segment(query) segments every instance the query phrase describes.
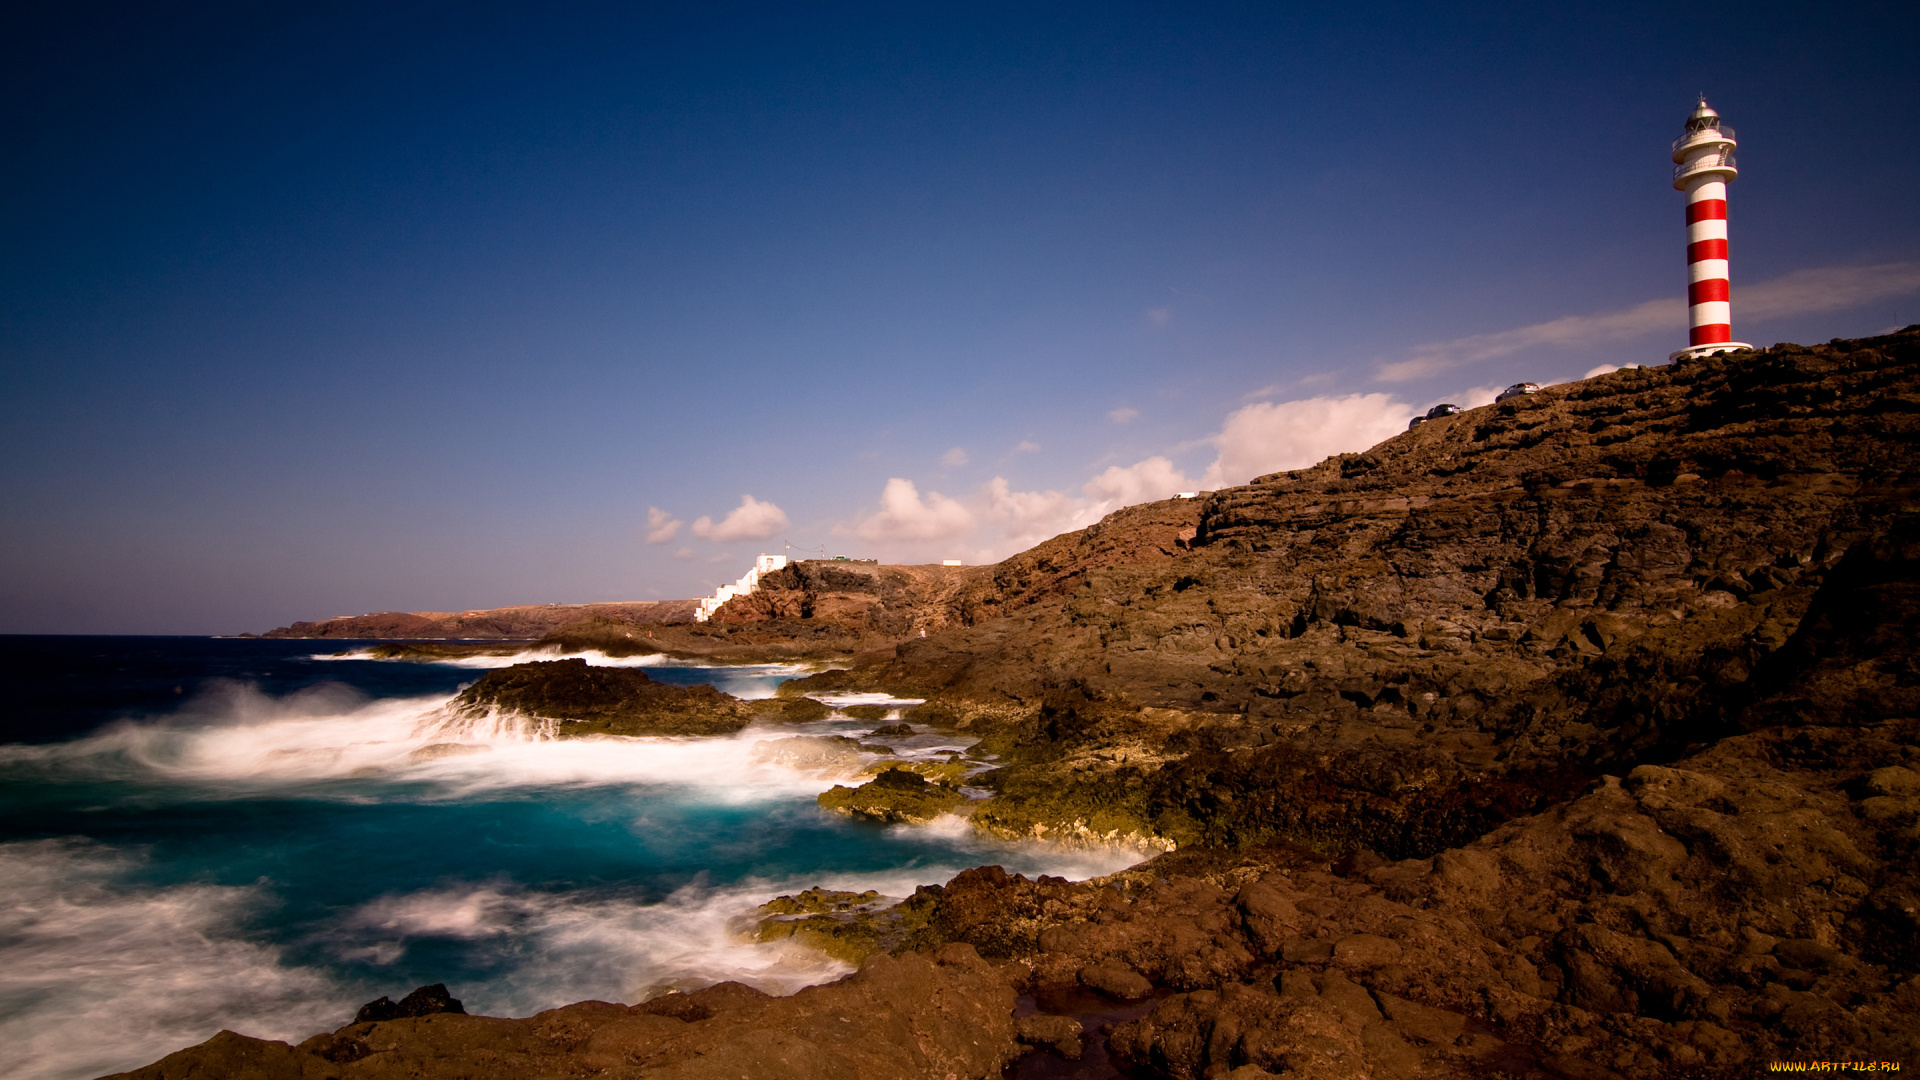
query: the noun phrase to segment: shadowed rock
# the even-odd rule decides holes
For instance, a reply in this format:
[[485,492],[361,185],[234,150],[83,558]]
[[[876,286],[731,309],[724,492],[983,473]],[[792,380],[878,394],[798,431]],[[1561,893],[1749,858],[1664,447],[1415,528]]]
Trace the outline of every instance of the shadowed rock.
[[432,984],[417,988],[397,1003],[384,996],[361,1007],[354,1020],[355,1024],[424,1016],[442,1013],[466,1013],[461,1000],[452,998],[445,984]]
[[524,663],[492,671],[461,693],[453,706],[457,712],[478,716],[498,711],[555,721],[554,733],[559,736],[610,735],[643,736],[729,734],[746,727],[752,717],[739,701],[708,686],[678,687],[656,682],[639,669],[587,665],[583,658]]

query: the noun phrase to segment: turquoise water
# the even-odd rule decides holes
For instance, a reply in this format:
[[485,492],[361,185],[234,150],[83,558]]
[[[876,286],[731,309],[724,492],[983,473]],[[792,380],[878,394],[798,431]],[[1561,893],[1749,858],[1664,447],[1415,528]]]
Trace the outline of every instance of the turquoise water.
[[[873,726],[843,718],[712,739],[541,740],[516,720],[474,724],[451,717],[442,707],[481,671],[467,666],[335,658],[336,644],[177,639],[0,638],[11,697],[0,747],[0,1074],[66,1080],[139,1065],[228,1027],[253,1036],[295,1039],[345,1023],[361,1002],[442,981],[474,1012],[518,1016],[580,999],[635,1000],[658,989],[735,978],[781,993],[844,973],[844,966],[798,948],[745,942],[738,921],[769,897],[817,884],[900,895],[982,862],[1076,878],[1113,871],[1143,856],[1135,850],[1084,851],[983,842],[959,826],[873,828],[819,812],[813,796],[847,775],[780,765],[762,744],[798,734],[862,734]],[[739,696],[768,696],[791,668],[651,668],[650,675],[678,683],[711,682]],[[964,744],[933,734],[892,741],[903,755],[932,755]]]

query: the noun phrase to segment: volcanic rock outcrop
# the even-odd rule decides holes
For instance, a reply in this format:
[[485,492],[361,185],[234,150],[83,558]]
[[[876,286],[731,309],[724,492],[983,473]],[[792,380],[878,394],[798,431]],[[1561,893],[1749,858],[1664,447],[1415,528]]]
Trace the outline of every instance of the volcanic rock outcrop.
[[[1848,551],[1866,550],[1915,510],[1920,478],[1920,334],[1805,349],[1792,346],[1653,369],[1629,369],[1429,423],[1371,449],[1197,499],[1135,507],[1001,563],[956,599],[957,629],[902,643],[893,658],[831,675],[835,687],[882,687],[931,698],[908,718],[979,731],[1007,765],[975,782],[1002,792],[979,820],[1012,834],[1155,835],[1184,844],[1286,840],[1333,852],[1365,848],[1388,858],[1423,856],[1470,841],[1500,822],[1574,797],[1598,776],[1684,755],[1758,722],[1749,706],[1775,692],[1789,644],[1809,613],[1831,612]],[[1809,700],[1765,719],[1835,722],[1832,702]],[[1861,613],[1870,625],[1902,624],[1890,593]],[[1853,647],[1858,658],[1899,643],[1900,628]]]
[[457,715],[476,718],[508,712],[551,722],[555,736],[615,735],[638,736],[731,734],[747,726],[753,716],[742,702],[709,686],[678,687],[656,682],[639,669],[588,665],[584,659],[529,662],[491,671],[463,691],[449,708]]
[[[319,1038],[360,1040],[376,1060],[449,1077],[483,1039],[528,1076],[621,1067],[674,1077],[711,1059],[748,1075],[811,1075],[812,1054],[863,1053],[848,1075],[991,1076],[1027,1045],[1012,1074],[1190,1077],[1751,1077],[1773,1061],[1920,1063],[1920,485],[1920,327],[1891,336],[1629,369],[1423,424],[1372,449],[1206,496],[1140,506],[912,598],[914,635],[782,690],[873,690],[926,698],[905,720],[972,733],[997,767],[965,782],[994,793],[971,816],[990,833],[1086,842],[1125,838],[1175,849],[1111,878],[1077,883],[976,868],[897,905],[821,892],[757,927],[866,961],[860,974],[698,1029],[620,1043],[622,1058],[592,1058],[601,1029],[638,1033],[658,1006],[585,1005],[519,1022],[437,1015]],[[327,1075],[320,1051],[244,1041],[266,1076]],[[244,1042],[225,1035],[141,1074],[178,1077]],[[562,1013],[583,1032],[536,1061],[531,1034]],[[755,1071],[739,1056],[784,1048],[779,1069]],[[805,607],[739,626],[809,624]]]

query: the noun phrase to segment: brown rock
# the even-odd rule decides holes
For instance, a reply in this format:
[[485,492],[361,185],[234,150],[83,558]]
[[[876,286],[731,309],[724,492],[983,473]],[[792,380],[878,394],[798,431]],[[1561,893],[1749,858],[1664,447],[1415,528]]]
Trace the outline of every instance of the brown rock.
[[1146,996],[1152,991],[1152,983],[1141,975],[1120,964],[1113,962],[1105,962],[1081,968],[1078,976],[1081,983],[1090,988],[1122,1000],[1135,1000]]
[[1079,1061],[1083,1053],[1083,1026],[1079,1020],[1068,1016],[1037,1014],[1021,1018],[1015,1025],[1015,1034],[1018,1041],[1031,1045],[1048,1045],[1068,1061]]
[[1377,935],[1359,934],[1344,938],[1334,943],[1332,955],[1335,962],[1344,966],[1366,968],[1373,968],[1395,963],[1401,959],[1402,949],[1397,943]]
[[451,708],[456,714],[481,717],[493,712],[515,713],[552,722],[556,736],[618,735],[635,736],[728,734],[744,728],[751,718],[739,701],[708,686],[680,687],[655,682],[639,669],[588,665],[584,659],[528,662],[491,671],[461,693]]

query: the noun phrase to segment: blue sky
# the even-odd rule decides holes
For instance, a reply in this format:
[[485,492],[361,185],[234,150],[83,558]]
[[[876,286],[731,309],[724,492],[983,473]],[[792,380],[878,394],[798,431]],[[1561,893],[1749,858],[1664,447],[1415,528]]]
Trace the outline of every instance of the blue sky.
[[1742,175],[1730,190],[1735,336],[1758,343],[1864,335],[1920,321],[1920,212],[1913,197],[1920,82],[1908,52],[1918,20],[1903,6],[969,5],[175,7],[33,5],[6,34],[0,250],[0,632],[237,632],[341,613],[694,596],[740,574],[761,549],[920,560],[997,558],[1117,506],[1364,448],[1436,400],[1471,402],[1510,382],[1572,380],[1605,365],[1657,363],[1685,343],[1682,197],[1668,186],[1666,147],[1701,90],[1740,132]]

